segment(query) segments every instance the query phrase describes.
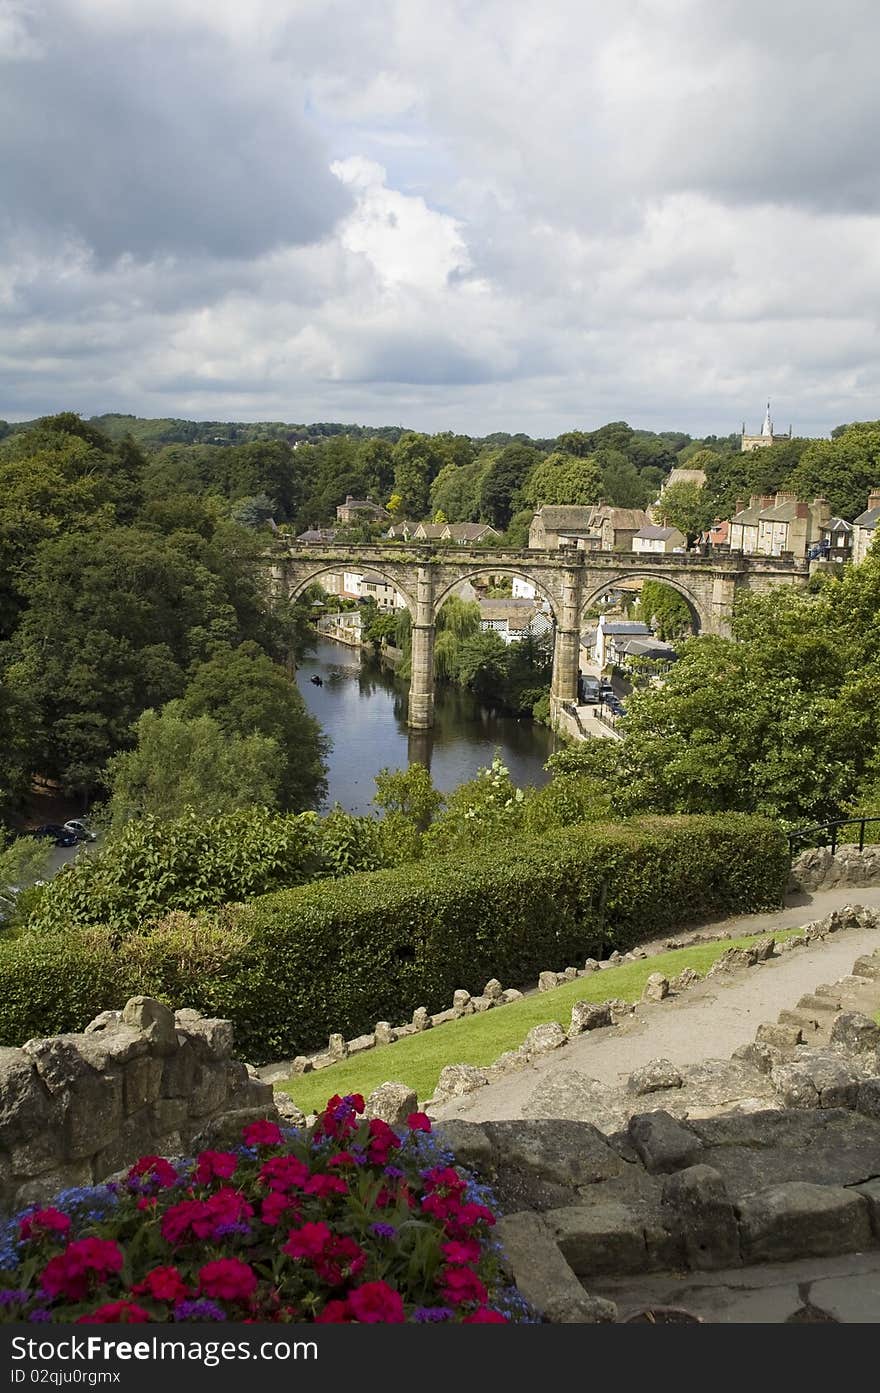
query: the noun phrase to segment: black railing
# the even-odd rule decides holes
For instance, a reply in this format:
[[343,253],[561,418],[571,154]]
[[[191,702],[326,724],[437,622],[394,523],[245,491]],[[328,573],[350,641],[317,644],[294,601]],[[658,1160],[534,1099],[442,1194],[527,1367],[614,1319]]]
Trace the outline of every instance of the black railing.
[[[804,849],[808,846],[829,846],[832,854],[835,854],[838,845],[845,843],[840,834],[840,828],[859,827],[858,848],[860,852],[864,849],[866,838],[866,827],[870,824],[880,824],[880,815],[842,819],[789,833],[789,848],[792,859],[798,849]],[[853,840],[846,844],[855,844]]]

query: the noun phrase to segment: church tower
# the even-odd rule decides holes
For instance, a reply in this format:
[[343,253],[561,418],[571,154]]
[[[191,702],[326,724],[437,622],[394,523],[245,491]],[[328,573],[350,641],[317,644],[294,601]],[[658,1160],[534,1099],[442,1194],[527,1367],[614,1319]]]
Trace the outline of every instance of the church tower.
[[770,402],[768,401],[764,420],[760,434],[756,435],[747,435],[745,428],[745,423],[743,421],[741,441],[741,451],[746,452],[771,446],[775,443],[792,438],[792,431],[790,426],[787,434],[775,434],[770,412]]

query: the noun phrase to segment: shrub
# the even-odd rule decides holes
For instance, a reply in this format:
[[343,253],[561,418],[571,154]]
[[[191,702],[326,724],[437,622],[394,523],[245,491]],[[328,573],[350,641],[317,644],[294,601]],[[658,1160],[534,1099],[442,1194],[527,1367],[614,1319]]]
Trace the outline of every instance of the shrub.
[[411,1114],[405,1128],[394,1130],[380,1120],[363,1120],[364,1099],[358,1095],[332,1098],[312,1130],[300,1132],[260,1120],[245,1127],[234,1151],[203,1151],[193,1160],[172,1162],[154,1155],[142,1157],[119,1183],[65,1192],[50,1206],[32,1206],[0,1227],[0,1322],[145,1323],[229,1321],[344,1323],[502,1323],[534,1319],[520,1294],[503,1278],[499,1252],[489,1235],[495,1223],[490,1194],[454,1166],[454,1157],[437,1144],[425,1114]]
[[73,975],[45,949],[39,963],[40,1009],[28,995],[34,968],[32,939],[0,944],[0,1043],[16,1044],[31,1035],[81,1027],[96,1013],[145,987],[174,1006],[188,1005],[234,1020],[238,1048],[253,1060],[280,1058],[316,1048],[335,1030],[351,1036],[370,1029],[379,1018],[400,1021],[421,1004],[434,1011],[446,1008],[456,987],[478,992],[490,976],[515,985],[613,947],[625,949],[648,937],[688,922],[780,906],[788,873],[787,841],[777,825],[743,813],[573,826],[540,838],[521,837],[462,853],[279,892],[226,911],[237,933],[236,946],[217,971],[205,970],[197,955],[169,954],[168,939],[147,932],[102,964],[80,962],[75,941],[65,943]]

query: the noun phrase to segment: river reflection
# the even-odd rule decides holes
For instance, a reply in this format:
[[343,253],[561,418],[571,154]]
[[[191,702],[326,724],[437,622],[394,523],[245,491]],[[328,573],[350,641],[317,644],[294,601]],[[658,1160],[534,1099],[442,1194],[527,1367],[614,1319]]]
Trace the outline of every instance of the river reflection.
[[[429,766],[435,785],[445,793],[474,776],[478,769],[490,763],[497,748],[517,785],[541,785],[548,780],[543,765],[556,746],[554,733],[542,725],[489,711],[462,689],[444,684],[437,687],[434,728],[430,731],[410,731],[406,725],[408,685],[383,666],[354,649],[322,638],[302,661],[296,677],[306,703],[334,744],[328,760],[329,805],[337,801],[348,811],[362,813],[371,811],[375,775],[382,767],[403,768],[416,761]],[[312,676],[321,676],[322,686],[311,683]]]

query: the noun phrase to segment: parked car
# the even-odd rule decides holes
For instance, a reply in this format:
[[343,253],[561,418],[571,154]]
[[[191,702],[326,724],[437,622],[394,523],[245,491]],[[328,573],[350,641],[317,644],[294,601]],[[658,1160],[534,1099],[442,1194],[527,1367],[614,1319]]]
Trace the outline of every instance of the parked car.
[[35,837],[51,839],[57,847],[72,847],[78,844],[78,837],[64,826],[57,824],[45,824],[33,830],[30,834]]
[[75,836],[78,841],[86,841],[90,842],[96,840],[97,834],[87,827],[85,823],[78,819],[70,819],[64,825],[64,830],[69,832]]
[[582,704],[595,704],[599,702],[600,698],[600,684],[598,679],[594,677],[581,675],[580,680],[580,695]]

